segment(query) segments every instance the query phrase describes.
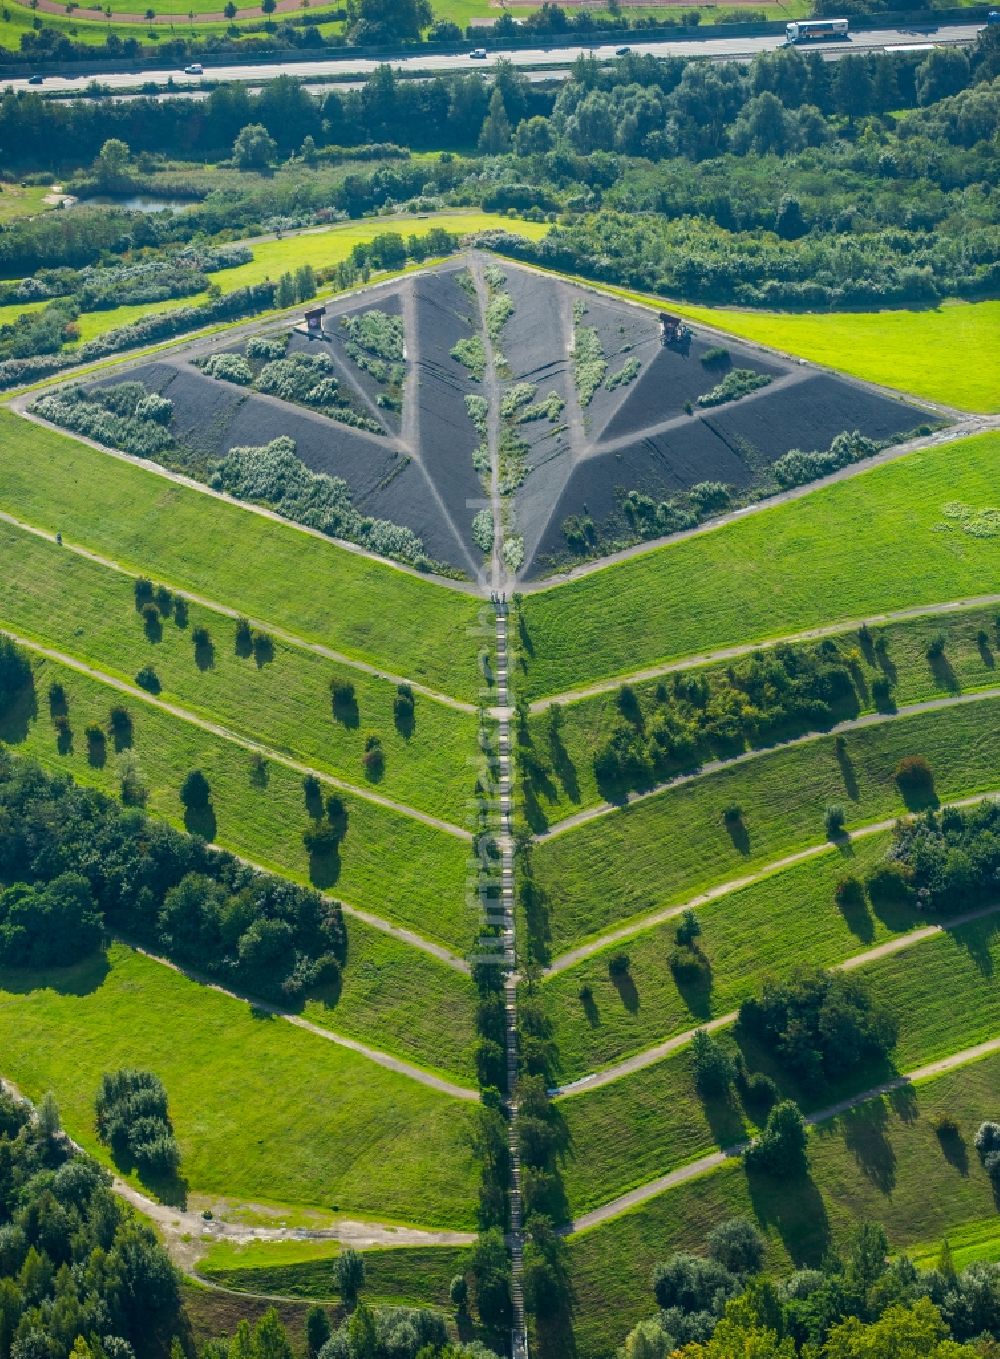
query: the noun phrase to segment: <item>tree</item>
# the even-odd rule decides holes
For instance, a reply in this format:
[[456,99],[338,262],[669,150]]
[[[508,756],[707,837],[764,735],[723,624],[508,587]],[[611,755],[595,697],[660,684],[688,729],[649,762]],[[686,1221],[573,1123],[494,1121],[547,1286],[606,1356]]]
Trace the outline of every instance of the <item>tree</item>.
[[752,1222],[747,1217],[736,1217],[720,1224],[709,1234],[706,1244],[709,1255],[733,1274],[755,1274],[761,1269],[764,1261],[765,1248],[763,1238]]
[[834,78],[834,100],[837,111],[847,116],[850,123],[869,112],[872,107],[874,92],[868,61],[860,55],[847,55],[836,62],[836,74]]
[[261,10],[268,17],[275,12],[277,5],[275,0],[261,0]]
[[890,1355],[897,1359],[975,1359],[979,1351],[972,1346],[960,1345],[950,1339],[948,1329],[937,1307],[927,1298],[920,1298],[910,1307],[897,1304],[888,1308],[879,1319],[867,1325],[856,1316],[851,1316],[832,1329],[823,1352],[825,1359],[882,1359]]
[[297,269],[295,277],[295,289],[297,301],[303,302],[316,296],[316,282],[315,273],[312,266],[307,263]]
[[52,1141],[61,1129],[61,1117],[54,1094],[49,1090],[43,1097],[36,1110],[36,1122],[39,1133],[45,1140]]
[[233,0],[227,0],[223,12],[226,19],[231,22],[236,18],[237,12],[237,8]]
[[31,666],[26,653],[5,635],[0,635],[0,714],[31,681],[32,673]]
[[357,44],[388,45],[419,40],[422,30],[430,25],[433,19],[430,0],[351,0],[349,11],[351,22],[351,37]]
[[264,125],[257,123],[247,125],[241,129],[233,145],[233,158],[239,168],[246,170],[264,170],[270,165],[276,154],[277,146]]
[[464,1314],[467,1308],[468,1300],[468,1284],[464,1275],[460,1274],[452,1278],[449,1290],[450,1300],[458,1312]]
[[296,292],[295,283],[292,273],[287,271],[280,276],[276,296],[276,306],[286,308],[296,304]]
[[486,118],[483,123],[478,142],[479,149],[488,154],[500,154],[510,149],[511,141],[511,128],[499,87],[495,87],[491,96]]
[[934,48],[916,70],[916,91],[919,104],[926,105],[958,93],[967,86],[969,79],[969,59],[961,48]]
[[792,195],[784,194],[780,202],[775,227],[776,232],[783,240],[794,240],[802,236],[809,229],[804,218],[800,201]]
[[699,1029],[694,1034],[691,1045],[692,1065],[696,1085],[702,1094],[708,1096],[722,1096],[727,1092],[734,1078],[735,1070],[733,1061],[722,1044],[704,1029]]
[[806,1166],[806,1131],[803,1117],[795,1101],[787,1100],[778,1104],[771,1110],[764,1130],[744,1151],[744,1160],[749,1170],[760,1170],[773,1175],[802,1173]]
[[345,1306],[351,1306],[356,1303],[359,1292],[365,1281],[365,1266],[363,1257],[358,1251],[348,1248],[337,1257],[334,1263],[334,1278]]
[[311,134],[305,137],[300,148],[300,156],[303,162],[311,166],[315,164],[317,160],[317,149],[315,141]]
[[126,178],[131,156],[130,148],[126,142],[116,138],[110,138],[104,142],[95,163],[94,167],[99,183],[106,188],[112,188],[119,184]]
[[523,120],[518,124],[515,135],[515,149],[518,156],[525,156],[545,153],[551,150],[553,142],[552,126],[547,118],[538,116]]
[[319,1352],[330,1336],[331,1330],[328,1318],[325,1310],[317,1304],[310,1308],[306,1320],[306,1335],[309,1359],[317,1359]]

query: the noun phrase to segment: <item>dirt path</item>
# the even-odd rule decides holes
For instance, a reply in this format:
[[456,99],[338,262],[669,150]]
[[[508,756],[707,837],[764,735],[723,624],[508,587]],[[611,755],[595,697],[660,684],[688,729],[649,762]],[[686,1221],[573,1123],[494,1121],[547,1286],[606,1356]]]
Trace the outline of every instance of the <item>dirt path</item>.
[[478,1103],[479,1095],[478,1091],[447,1080],[411,1063],[314,1023],[277,1005],[230,990],[209,976],[125,940],[124,942],[137,953],[201,986],[262,1012],[283,1020],[324,1040],[352,1051],[386,1069],[453,1098]]
[[812,743],[828,737],[921,714],[982,701],[1000,698],[1000,685],[948,697],[925,700],[898,708],[891,713],[870,713],[834,725],[821,731],[813,731],[772,745],[754,748],[729,759],[710,760],[691,773],[679,775],[640,793],[629,794],[622,803],[605,802],[573,814],[533,837],[536,841],[549,840],[579,826],[655,797],[670,789],[685,785],[722,770],[739,766],[777,752]]
[[541,712],[556,704],[572,703],[618,690],[623,684],[634,684],[690,669],[735,659],[778,646],[839,636],[866,626],[873,628],[887,624],[966,611],[1000,604],[1000,593],[912,607],[826,625],[759,641],[735,645],[677,659],[538,700],[529,705],[532,713]]
[[[34,415],[26,407],[41,394],[36,390],[10,398],[5,404],[21,417],[63,437],[69,437],[109,456],[141,468],[184,487],[236,506],[243,510],[277,522],[292,530],[323,541],[381,566],[466,595],[478,594],[475,584],[423,571],[375,553],[357,544],[337,538],[287,518],[263,506],[238,499],[152,461],[134,456],[100,443],[76,432],[69,432]],[[245,332],[251,333],[274,325],[276,318],[269,317],[243,327],[229,329],[209,336],[179,337],[178,344],[185,344],[192,353],[209,352],[220,342],[229,346]],[[84,375],[90,373],[94,366],[85,364],[79,370],[71,369],[60,372],[58,380],[45,383],[45,394],[75,383]],[[156,352],[147,351],[114,365],[116,373],[157,360],[162,347],[158,346]]]
[[[666,1040],[619,1062],[549,1091],[551,1096],[571,1096],[590,1092],[657,1063],[672,1052],[689,1044],[699,1028],[712,1031],[734,1024],[738,1016],[735,1010]],[[886,957],[906,950],[969,923],[1000,912],[1000,902],[989,907],[955,916],[941,922],[920,927],[834,965],[828,971],[852,971]]]
[[14,632],[0,622],[0,630],[21,646],[89,677],[132,698],[177,718],[204,731],[304,775],[310,775],[349,794],[429,826],[461,840],[471,842],[471,833],[446,821],[356,786],[297,760],[264,744],[243,736],[220,724],[192,713],[183,707],[158,698],[144,690],[110,675],[83,661]]
[[[116,1175],[112,1175],[112,1188],[117,1195],[158,1228],[173,1260],[189,1274],[194,1274],[194,1262],[208,1246],[219,1240],[240,1244],[262,1241],[330,1240],[356,1248],[407,1246],[463,1246],[475,1244],[475,1233],[395,1225],[348,1219],[336,1220],[324,1228],[294,1228],[258,1226],[224,1220],[221,1216],[204,1217],[202,1212],[161,1203],[149,1197]],[[0,1075],[0,1087],[28,1107],[35,1108],[15,1083]],[[81,1154],[89,1155],[81,1145],[63,1131],[64,1142]],[[230,1205],[225,1207],[255,1207],[251,1205]]]
[[[638,1187],[604,1205],[573,1220],[563,1233],[578,1232],[602,1223],[724,1163],[739,1156],[746,1147],[745,1141],[704,1156],[661,1177]],[[815,1125],[836,1117],[861,1104],[923,1080],[927,1080],[1000,1051],[1000,1037],[988,1041],[926,1065],[806,1117],[805,1123]]]
[[[736,891],[759,882],[773,874],[831,851],[836,844],[827,840],[788,854],[763,866],[755,871],[713,886],[682,903],[667,906],[632,919],[624,924],[558,956],[545,971],[546,978],[558,974],[606,948],[681,915],[685,910],[698,908]],[[892,830],[899,818],[893,817],[852,829],[850,836],[851,842]],[[961,808],[973,807],[984,801],[1000,797],[1000,789],[946,802],[942,806]]]
[[[920,449],[932,447],[1000,428],[1000,416],[959,414],[958,421],[946,429],[892,446],[867,459],[851,464],[828,475],[704,522],[693,528],[655,539],[651,539],[542,580],[519,583],[519,590],[526,595],[555,588],[570,581],[575,581],[611,566],[693,537],[708,533],[751,515],[797,500],[822,488],[853,477]],[[809,372],[828,371],[845,381],[850,381],[847,375],[811,363]],[[891,392],[892,396],[911,402],[917,399],[905,393]],[[870,391],[876,384],[856,383]],[[758,346],[765,353],[778,353]],[[699,329],[709,330],[699,323]]]
[[[475,715],[475,705],[438,692],[420,683],[348,656],[322,644],[310,641],[264,620],[248,617],[251,627],[262,631],[290,646],[305,650],[392,684],[408,683],[416,693],[453,710]],[[158,575],[158,579],[170,589],[171,593],[228,618],[237,619],[244,616],[239,610],[179,587]],[[69,542],[64,537],[61,546],[66,550],[131,579],[136,579],[136,573],[118,561],[103,556],[83,546]],[[0,520],[17,529],[52,543],[56,543],[56,533],[35,526],[7,512],[0,511]]]

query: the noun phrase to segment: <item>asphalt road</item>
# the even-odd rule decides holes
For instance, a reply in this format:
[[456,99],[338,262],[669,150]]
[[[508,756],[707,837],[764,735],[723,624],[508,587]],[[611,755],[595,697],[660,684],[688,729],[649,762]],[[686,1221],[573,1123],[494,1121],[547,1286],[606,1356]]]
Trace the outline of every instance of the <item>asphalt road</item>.
[[[553,75],[562,74],[580,53],[592,53],[600,59],[613,59],[618,43],[595,46],[538,48],[492,53],[484,60],[472,60],[466,50],[459,54],[418,54],[390,61],[392,66],[405,74],[416,75],[491,69],[501,58],[519,67],[550,68]],[[385,62],[376,58],[343,58],[275,64],[206,66],[205,76],[212,81],[235,80],[257,83],[288,74],[303,78],[366,76]],[[782,46],[784,41],[780,36],[744,37],[707,36],[699,39],[642,41],[624,34],[621,40],[633,53],[669,56],[732,58],[747,57]],[[855,33],[846,41],[813,45],[832,57],[850,51],[928,43],[951,44],[973,42],[982,25],[972,23],[952,26],[875,30]],[[81,89],[94,80],[111,89],[133,89],[140,84],[166,85],[170,79],[177,89],[198,88],[200,77],[186,76],[176,68],[121,72],[74,77],[47,77],[41,89],[55,92]],[[0,82],[1,89],[28,89],[27,79],[13,79]]]

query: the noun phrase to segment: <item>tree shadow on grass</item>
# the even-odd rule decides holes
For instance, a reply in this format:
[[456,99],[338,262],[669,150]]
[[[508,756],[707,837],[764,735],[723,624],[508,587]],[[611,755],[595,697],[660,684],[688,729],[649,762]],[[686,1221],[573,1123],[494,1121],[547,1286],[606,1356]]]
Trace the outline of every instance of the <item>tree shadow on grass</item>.
[[185,807],[184,814],[184,821],[185,829],[191,834],[197,835],[208,842],[214,841],[217,831],[217,820],[213,806],[210,802],[202,807]]
[[601,1023],[599,1009],[592,993],[580,996],[580,1002],[586,1019],[591,1029],[599,1027]]
[[704,960],[705,966],[695,974],[685,976],[672,969],[671,974],[682,1000],[692,1015],[701,1020],[708,1020],[712,1014],[712,994],[713,980],[711,967],[703,953],[695,949]]
[[19,995],[27,995],[42,989],[49,990],[61,995],[80,997],[91,995],[102,987],[110,972],[110,966],[105,949],[101,947],[71,966],[65,968],[29,969],[6,967],[0,969],[0,990]]
[[863,892],[838,900],[837,905],[845,924],[850,931],[861,943],[872,945],[876,936],[875,923]]
[[90,766],[97,769],[104,768],[107,762],[107,744],[102,732],[100,735],[94,734],[89,734],[87,740],[87,761]]
[[321,853],[310,854],[308,871],[310,883],[319,890],[325,890],[331,887],[338,881],[342,866],[340,855],[338,849],[330,849]]
[[195,645],[194,651],[195,661],[198,669],[203,672],[213,669],[215,664],[215,648],[210,638],[209,639],[199,640]]
[[610,979],[615,988],[624,1007],[629,1014],[636,1014],[640,1007],[640,1000],[638,990],[630,972],[626,971],[620,973],[612,974]]
[[736,1146],[746,1140],[746,1130],[740,1106],[730,1090],[721,1095],[710,1095],[699,1093],[703,1111],[714,1141],[717,1146],[723,1148]]
[[360,723],[359,710],[356,698],[352,694],[348,697],[338,695],[332,699],[332,710],[334,718],[348,729],[357,729]]
[[932,774],[926,782],[918,784],[896,780],[897,788],[908,811],[915,813],[940,806],[940,801],[934,786]]
[[27,738],[32,724],[37,717],[38,711],[33,675],[8,704],[0,712],[0,741],[9,744],[22,744]]
[[558,731],[549,729],[549,745],[554,773],[569,800],[576,805],[580,802],[580,791],[576,769]]
[[955,671],[946,655],[942,653],[928,658],[928,664],[937,686],[951,693],[957,693],[961,691],[961,686]]
[[995,668],[995,657],[987,638],[980,638],[977,642],[979,652],[982,662],[987,669],[992,670]]
[[852,802],[858,802],[860,795],[860,790],[850,754],[845,743],[836,745],[835,750],[839,770],[846,794]]
[[255,633],[252,642],[252,652],[255,663],[258,669],[262,669],[266,665],[272,663],[274,659],[274,648],[272,640],[267,634]]
[[116,1168],[124,1175],[135,1174],[143,1188],[162,1203],[180,1209],[186,1209],[189,1185],[185,1176],[178,1170],[171,1172],[157,1172],[151,1169],[142,1169],[127,1151],[112,1150],[112,1159]]
[[944,921],[945,927],[956,945],[968,954],[982,976],[992,978],[995,970],[994,960],[991,947],[994,939],[1000,931],[1000,920],[995,915],[950,929]]
[[948,1164],[958,1171],[959,1175],[963,1178],[967,1178],[969,1174],[969,1158],[967,1145],[959,1129],[940,1128],[936,1132],[937,1139],[943,1155]]
[[831,1247],[831,1232],[826,1206],[812,1178],[806,1173],[773,1176],[757,1171],[746,1171],[746,1179],[754,1213],[762,1228],[776,1230],[796,1268],[818,1268]]
[[835,1120],[831,1129],[831,1136],[840,1135],[846,1147],[867,1179],[884,1195],[891,1195],[896,1183],[896,1154],[888,1135],[889,1109],[886,1100],[877,1098],[847,1110]]
[[734,849],[740,856],[745,858],[749,857],[751,850],[750,836],[742,816],[734,818],[724,818],[724,825]]

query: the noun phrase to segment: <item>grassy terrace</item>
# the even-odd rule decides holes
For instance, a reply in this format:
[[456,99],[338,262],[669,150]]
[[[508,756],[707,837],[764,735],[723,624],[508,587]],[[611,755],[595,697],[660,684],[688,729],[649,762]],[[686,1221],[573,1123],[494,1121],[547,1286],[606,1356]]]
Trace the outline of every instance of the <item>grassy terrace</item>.
[[[856,632],[843,633],[835,639],[843,654],[857,653],[856,704],[837,715],[842,719],[875,711],[871,685],[881,677],[890,678],[897,707],[988,687],[999,683],[996,665],[1000,642],[999,610],[994,606],[885,624],[873,630],[885,647],[864,652]],[[532,792],[543,817],[553,826],[564,816],[603,800],[594,771],[594,759],[621,718],[616,689],[562,705],[561,751],[552,746],[547,712],[541,711],[528,719],[533,752],[545,761],[552,773],[547,780],[534,780]],[[658,711],[655,692],[660,680],[650,680],[632,686],[645,718]],[[943,656],[928,660],[927,647],[940,633],[946,639]],[[729,662],[697,668],[695,672],[711,677],[724,674]],[[986,645],[977,640],[981,631],[988,635]],[[664,678],[669,689],[671,676]]]
[[345,1050],[194,983],[118,944],[107,955],[49,975],[0,975],[0,1039],[4,1052],[4,1073],[36,1099],[51,1088],[57,1096],[67,1130],[105,1164],[109,1155],[95,1137],[93,1103],[102,1073],[124,1065],[152,1069],[164,1080],[182,1156],[181,1172],[191,1193],[321,1206],[381,1218],[460,1227],[474,1225],[475,1171],[466,1141],[469,1115],[456,1102]]
[[[578,1215],[720,1146],[732,1145],[753,1129],[753,1121],[737,1100],[701,1099],[693,1082],[688,1050],[682,1049],[659,1063],[588,1093],[568,1097],[559,1102],[572,1141],[573,1155],[565,1167],[564,1178],[572,1212]],[[912,1070],[1000,1035],[1000,983],[994,973],[1000,957],[1000,918],[990,916],[866,965],[862,973],[874,993],[898,1018],[900,1036],[891,1067],[875,1063],[836,1085],[804,1091],[766,1056],[749,1045],[744,1049],[750,1069],[766,1069],[804,1109],[823,1108],[858,1091],[871,1088],[897,1072]],[[756,991],[764,973],[758,973]]]
[[347,550],[281,522],[264,518],[91,448],[63,434],[34,425],[0,409],[0,509],[120,563],[129,570],[199,594],[341,652],[461,698],[473,701],[479,689],[475,648],[467,632],[478,621],[479,601]]
[[[268,762],[262,775],[253,769],[250,752],[139,700],[126,699],[125,704],[133,720],[133,752],[148,789],[148,810],[192,830],[285,876],[314,885],[461,951],[469,944],[474,923],[462,906],[468,846],[458,838],[362,799],[344,794],[348,823],[339,858],[310,862],[300,834],[310,824],[300,774],[274,762]],[[109,739],[105,764],[92,764],[84,731],[89,721],[107,725],[110,706],[122,703],[122,695],[103,684],[43,658],[35,658],[35,713],[25,697],[0,724],[0,738],[52,769],[63,769],[78,780],[117,795],[119,787],[118,760]],[[211,786],[211,809],[191,817],[180,803],[179,789],[188,770],[200,767]],[[48,688],[54,679],[65,685],[72,736],[67,750],[48,715]]]
[[[229,617],[193,604],[182,627],[174,618],[166,620],[157,641],[150,640],[134,601],[134,580],[40,538],[0,522],[0,553],[6,565],[0,584],[0,626],[64,652],[129,683],[144,665],[153,665],[162,685],[161,696],[324,771],[360,786],[367,784],[362,760],[367,733],[377,731],[386,754],[385,772],[376,789],[386,796],[462,825],[471,786],[466,756],[476,750],[476,718],[417,694],[414,726],[399,728],[394,719],[395,686],[354,668],[336,664],[311,651],[273,640],[272,654],[260,661],[236,654],[234,621]],[[328,683],[334,678],[354,684],[357,708],[335,715]],[[212,646],[197,652],[191,635],[200,626],[208,630]]]
[[[199,1263],[198,1272],[207,1279],[226,1288],[280,1296],[327,1300],[339,1297],[330,1262],[340,1252],[336,1241],[302,1241],[298,1242],[255,1242],[248,1246],[214,1245]],[[435,1307],[453,1312],[448,1293],[451,1278],[467,1269],[469,1251],[460,1247],[410,1247],[365,1250],[366,1281],[361,1295],[368,1303]]]
[[[552,953],[651,909],[685,899],[707,886],[767,864],[796,849],[823,841],[825,808],[832,803],[844,806],[848,828],[905,812],[906,808],[892,775],[900,757],[921,753],[931,764],[938,798],[949,799],[1000,787],[1000,700],[985,699],[963,706],[899,718],[846,733],[843,752],[838,753],[833,736],[769,753],[745,764],[719,770],[537,843],[532,852],[533,871],[549,905]],[[743,820],[728,830],[721,813],[732,803],[743,808]]]
[[757,641],[876,612],[995,591],[1000,565],[1000,536],[975,537],[945,515],[944,508],[957,502],[976,511],[996,506],[996,461],[1000,451],[1000,434],[992,433],[916,453],[712,531],[656,549],[562,585],[526,595],[522,610],[531,648],[519,648],[519,692],[529,699],[560,692],[695,652]]
[[[781,976],[797,965],[830,966],[928,922],[925,917],[898,909],[878,917],[869,910],[845,915],[834,900],[835,885],[847,872],[861,876],[882,856],[889,842],[889,833],[862,840],[849,852],[837,848],[726,895],[696,911],[703,932],[697,942],[711,965],[710,985],[678,985],[668,963],[678,921],[673,919],[606,949],[543,981],[542,993],[560,1060],[560,1080],[565,1083],[734,1009],[756,987],[761,976]],[[616,983],[609,973],[609,960],[622,950],[630,957],[629,981]],[[584,1006],[578,995],[582,987],[590,986],[593,999]]]
[[[991,1187],[971,1144],[980,1121],[993,1115],[1000,1076],[1000,1057],[994,1056],[895,1096],[874,1101],[826,1124],[810,1138],[810,1178],[794,1183],[758,1179],[749,1185],[741,1166],[733,1164],[667,1192],[633,1211],[570,1240],[570,1261],[577,1304],[573,1330],[580,1359],[611,1353],[638,1318],[656,1311],[648,1281],[654,1265],[675,1249],[702,1249],[709,1231],[721,1220],[742,1213],[756,1219],[768,1237],[771,1266],[777,1271],[819,1263],[829,1244],[841,1241],[864,1218],[883,1222],[895,1248],[937,1240],[968,1223],[981,1221],[996,1213]],[[946,1110],[960,1122],[961,1141],[944,1149],[933,1129],[933,1117]]]

